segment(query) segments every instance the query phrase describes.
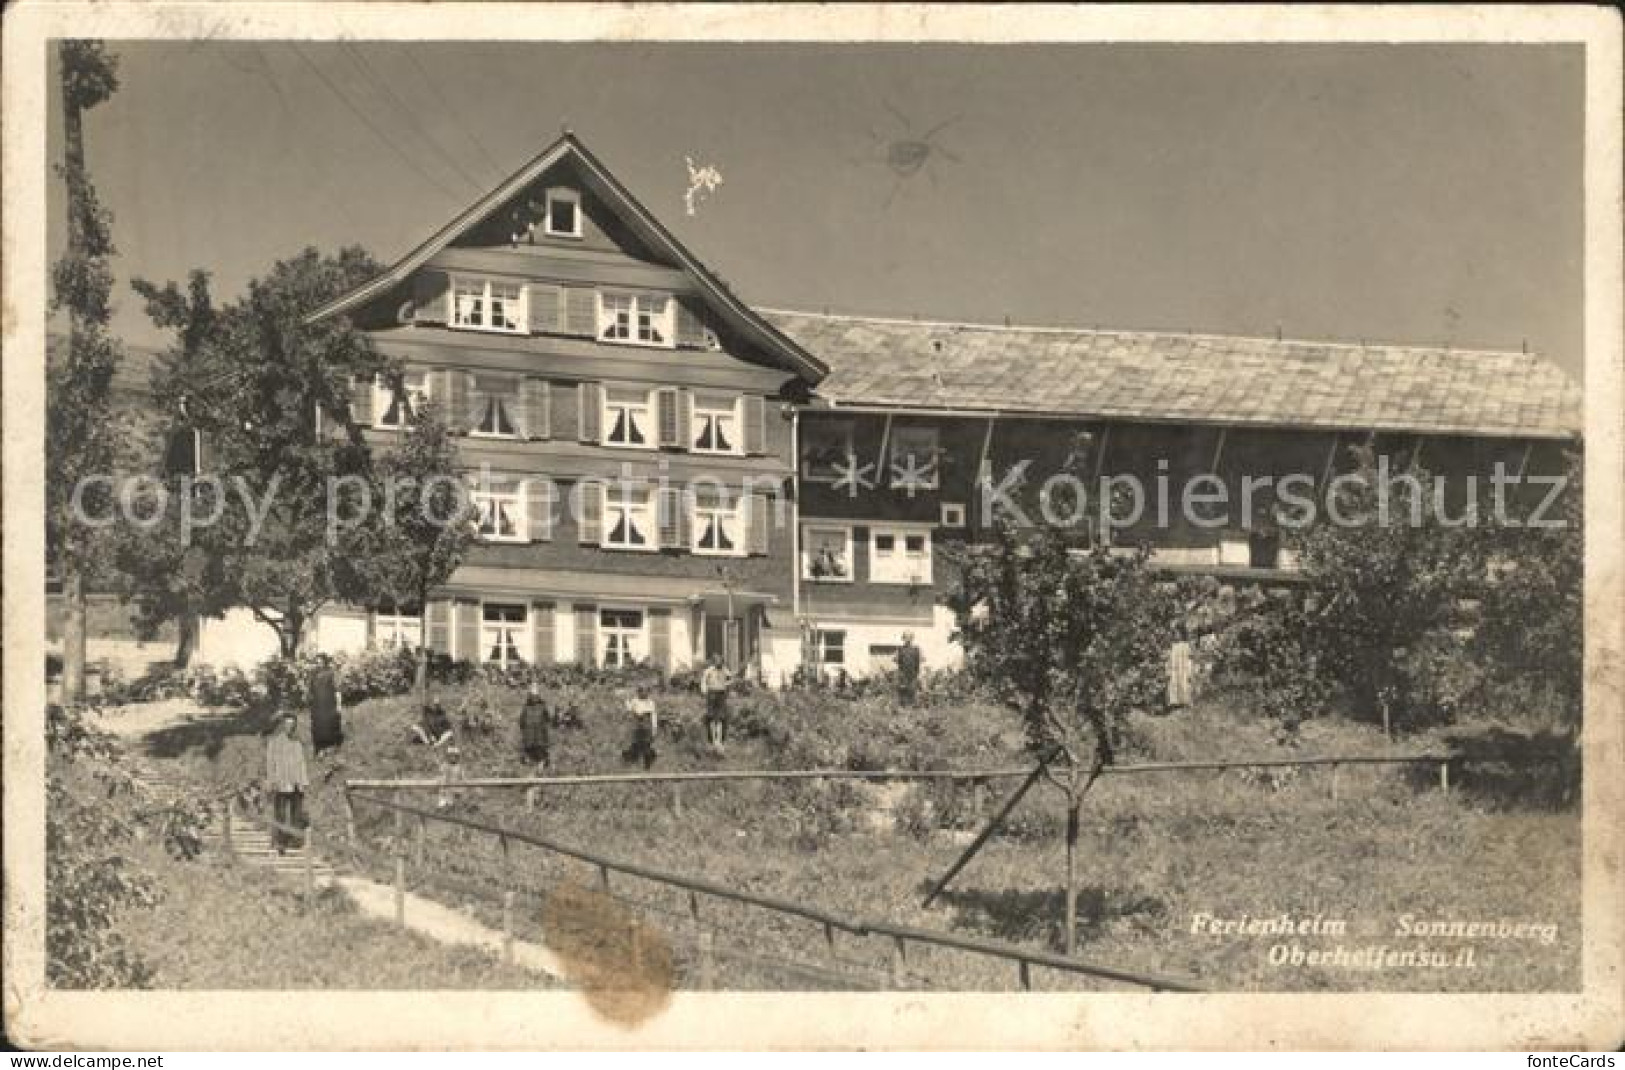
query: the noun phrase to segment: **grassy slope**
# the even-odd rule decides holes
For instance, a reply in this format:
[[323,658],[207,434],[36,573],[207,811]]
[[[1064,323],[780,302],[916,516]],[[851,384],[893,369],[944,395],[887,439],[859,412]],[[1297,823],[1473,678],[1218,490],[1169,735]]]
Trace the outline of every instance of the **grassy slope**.
[[[1578,986],[1579,824],[1575,809],[1507,804],[1488,779],[1461,779],[1450,798],[1437,792],[1435,768],[1413,781],[1401,770],[1345,769],[1335,804],[1325,769],[1258,777],[1239,772],[1153,774],[1105,779],[1085,809],[1081,956],[1117,966],[1189,976],[1221,989],[1543,990]],[[673,813],[671,788],[587,787],[552,790],[539,811],[526,812],[514,794],[469,793],[458,811],[661,867],[855,914],[1053,947],[1059,914],[1061,856],[1058,796],[1037,788],[1019,808],[1012,835],[997,837],[929,912],[919,906],[926,880],[944,871],[962,848],[943,835],[864,832],[866,789],[848,786],[747,784],[684,787],[682,817]],[[777,740],[740,741],[723,762],[699,754],[692,733],[662,739],[661,769],[841,764],[854,755],[898,765],[1006,764],[1021,759],[1010,723],[994,710],[891,711],[873,703],[842,707],[819,697],[776,710],[785,730]],[[1556,922],[1560,931],[1555,946],[1479,940],[1475,970],[1361,972],[1309,966],[1272,967],[1264,957],[1276,938],[1194,935],[1191,915],[1204,911],[1223,917],[1321,913],[1350,923],[1343,940],[1305,936],[1303,948],[1418,945],[1391,937],[1399,914],[1466,920]],[[1296,746],[1286,746],[1255,720],[1213,709],[1135,723],[1128,760],[1377,752],[1386,748],[1379,734],[1358,725],[1310,722]],[[410,704],[393,698],[365,704],[349,716],[342,762],[316,789],[313,810],[324,828],[341,828],[338,785],[346,778],[432,775],[436,760],[406,740]],[[495,847],[434,827],[429,842],[431,865],[413,869],[425,892],[495,917],[477,895],[504,871]],[[627,728],[607,694],[584,700],[588,729],[555,734],[558,773],[618,769]],[[726,942],[813,958],[827,954],[815,926],[707,903],[706,917]],[[512,722],[519,695],[500,699],[510,716],[498,736],[462,740],[470,775],[519,773]],[[692,969],[684,898],[639,881],[616,886],[659,907],[650,917],[671,927],[681,969]],[[1009,987],[1014,967],[948,954],[930,972],[951,987]],[[562,880],[597,880],[592,870],[521,850],[514,855],[526,885],[544,893]],[[887,948],[852,940],[839,953],[883,973]],[[726,976],[735,986],[786,985],[790,980],[744,965]],[[363,831],[374,846],[390,831],[382,814],[363,812]],[[664,702],[674,721],[692,720],[698,703],[684,695]],[[962,795],[959,825],[974,828],[976,817]],[[221,751],[220,764],[253,743],[242,739]],[[437,893],[431,873],[448,879]]]
[[164,859],[151,862],[167,892],[156,909],[131,913],[125,925],[125,934],[139,954],[157,970],[150,987],[162,989],[532,989],[549,985],[546,977],[506,965],[479,949],[447,946],[362,915],[341,891],[323,889],[309,903],[301,896],[297,878],[207,861],[181,862]]

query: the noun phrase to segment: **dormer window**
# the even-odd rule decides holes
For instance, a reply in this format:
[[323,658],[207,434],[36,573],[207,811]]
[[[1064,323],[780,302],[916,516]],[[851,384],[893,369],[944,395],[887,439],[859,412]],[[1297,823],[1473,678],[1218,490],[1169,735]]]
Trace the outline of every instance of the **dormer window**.
[[489,279],[460,277],[455,280],[452,326],[457,328],[521,334],[527,327],[527,289],[523,284]]
[[601,293],[599,301],[599,339],[611,342],[669,348],[674,345],[675,331],[674,316],[675,302],[665,295],[619,293]]
[[582,236],[582,221],[579,192],[568,188],[555,188],[547,191],[545,208],[544,233],[550,236],[578,238]]

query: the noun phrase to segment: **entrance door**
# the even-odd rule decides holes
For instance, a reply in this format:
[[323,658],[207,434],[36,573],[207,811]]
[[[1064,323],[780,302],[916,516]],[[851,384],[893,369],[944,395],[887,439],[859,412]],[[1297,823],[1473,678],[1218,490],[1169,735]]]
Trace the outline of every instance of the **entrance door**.
[[726,667],[732,672],[738,672],[742,664],[744,655],[743,632],[743,623],[740,619],[728,620],[722,617],[708,616],[705,623],[705,635],[704,652],[707,660],[714,654],[720,654]]

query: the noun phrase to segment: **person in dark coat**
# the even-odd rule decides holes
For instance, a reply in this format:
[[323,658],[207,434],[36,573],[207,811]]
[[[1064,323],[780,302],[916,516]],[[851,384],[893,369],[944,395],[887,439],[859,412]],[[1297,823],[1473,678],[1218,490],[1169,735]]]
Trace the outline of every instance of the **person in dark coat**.
[[453,733],[451,722],[443,707],[439,702],[430,702],[421,709],[420,722],[411,726],[413,737],[422,744],[433,747],[439,747],[451,740]]
[[921,654],[919,648],[914,645],[912,633],[905,632],[902,636],[902,643],[896,655],[898,696],[901,704],[905,706],[913,706],[917,703],[921,663]]
[[527,691],[527,696],[520,712],[520,740],[522,753],[526,759],[544,770],[550,765],[550,734],[552,713],[543,697],[540,682],[532,681]]
[[310,681],[309,690],[312,745],[315,755],[319,756],[324,750],[340,748],[344,738],[342,726],[342,697],[338,689],[331,661],[326,655],[322,655]]

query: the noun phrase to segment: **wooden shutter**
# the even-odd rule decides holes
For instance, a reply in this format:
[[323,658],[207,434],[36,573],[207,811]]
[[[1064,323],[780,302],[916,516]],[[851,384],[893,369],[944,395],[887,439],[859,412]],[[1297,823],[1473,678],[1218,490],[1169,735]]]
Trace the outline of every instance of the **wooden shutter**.
[[687,550],[691,544],[689,498],[681,488],[665,487],[657,491],[656,505],[659,546],[663,549]]
[[601,383],[580,383],[577,390],[578,402],[578,437],[581,442],[595,444],[600,442],[603,404],[603,387]]
[[678,436],[680,444],[683,449],[691,449],[694,441],[694,398],[692,392],[686,389],[679,392],[678,419]]
[[521,487],[526,509],[528,538],[532,542],[548,541],[552,536],[552,507],[553,485],[547,479],[522,480]]
[[483,660],[480,648],[481,606],[477,601],[459,600],[456,606],[456,657],[461,660],[470,660],[478,662]]
[[743,398],[743,435],[744,451],[751,455],[759,455],[766,452],[765,399],[758,395],[748,395]]
[[202,474],[212,471],[212,466],[215,460],[216,447],[211,434],[200,431],[195,431],[195,457],[197,473]]
[[552,602],[535,601],[531,607],[532,635],[532,663],[539,665],[552,664],[557,663],[555,613],[555,606]]
[[581,287],[564,287],[564,333],[588,337],[596,337],[598,313],[596,289]]
[[600,483],[581,482],[576,485],[576,494],[578,514],[578,542],[588,545],[598,545],[603,538],[604,485]]
[[450,320],[452,295],[449,277],[445,272],[432,270],[419,271],[414,280],[414,323],[447,324]]
[[747,530],[746,545],[746,553],[752,555],[764,555],[768,553],[769,539],[769,526],[771,507],[767,495],[759,493],[751,493],[741,498],[741,506],[746,514],[744,518]]
[[705,348],[705,337],[703,320],[688,299],[679,299],[677,305],[676,345],[683,348]]
[[563,334],[565,325],[563,288],[553,283],[529,283],[528,302],[528,328],[531,333]]
[[374,380],[370,377],[357,376],[352,379],[350,401],[350,412],[352,420],[359,426],[369,427],[374,423],[373,402],[374,398],[373,394]]
[[653,608],[648,611],[649,640],[650,660],[664,672],[671,672],[671,614],[668,608]]
[[436,599],[429,601],[426,612],[426,642],[432,652],[448,655],[452,654],[450,622],[452,605],[449,601]]
[[656,391],[657,404],[658,444],[664,448],[685,448],[689,443],[680,437],[680,392],[674,388],[662,388]]
[[442,371],[439,375],[443,403],[441,410],[445,417],[448,427],[455,432],[466,432],[470,425],[469,413],[470,407],[469,374],[465,372],[453,369]]
[[521,381],[520,408],[524,434],[532,440],[548,439],[551,432],[551,396],[550,383],[546,380],[527,378]]
[[575,650],[577,663],[585,667],[596,665],[598,660],[597,653],[597,608],[592,605],[575,605],[574,609],[575,625]]

